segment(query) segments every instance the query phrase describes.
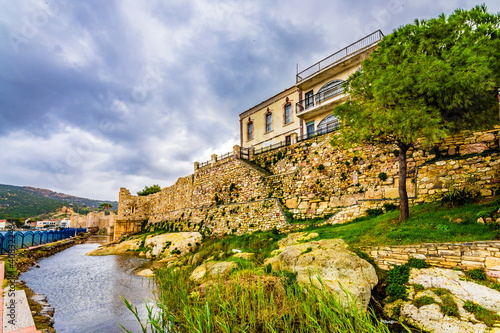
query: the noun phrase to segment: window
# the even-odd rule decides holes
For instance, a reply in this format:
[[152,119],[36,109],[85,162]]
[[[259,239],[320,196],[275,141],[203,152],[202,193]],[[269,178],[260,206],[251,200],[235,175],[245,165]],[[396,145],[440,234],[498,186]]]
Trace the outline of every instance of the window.
[[291,103],[289,103],[285,105],[284,119],[284,123],[287,124],[292,122],[292,110]]
[[270,132],[272,129],[272,113],[270,112],[266,114],[266,132]]
[[338,118],[332,114],[331,114],[327,116],[318,124],[317,130],[319,134],[324,134],[329,133],[333,131],[337,128],[338,128],[340,124]]
[[307,137],[309,138],[313,136],[314,134],[314,130],[315,126],[314,121],[311,121],[306,123]]
[[321,87],[316,96],[316,101],[317,103],[321,103],[323,101],[343,93],[343,85],[344,81],[340,80],[332,80],[326,84]]
[[314,106],[314,98],[313,91],[311,90],[305,94],[305,109],[307,109]]
[[253,138],[253,122],[249,121],[247,124],[247,140],[252,140]]
[[289,136],[285,136],[285,144],[287,145],[291,145],[291,135],[287,135]]

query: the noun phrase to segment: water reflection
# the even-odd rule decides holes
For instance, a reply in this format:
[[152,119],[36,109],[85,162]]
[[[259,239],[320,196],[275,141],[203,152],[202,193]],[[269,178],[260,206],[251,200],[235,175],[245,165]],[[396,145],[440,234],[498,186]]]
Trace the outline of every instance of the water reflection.
[[152,298],[150,279],[135,276],[134,273],[143,266],[147,264],[147,260],[131,256],[85,256],[85,254],[108,240],[103,237],[93,237],[84,244],[76,245],[52,256],[39,261],[40,269],[32,269],[20,276],[34,292],[44,294],[55,309],[54,319],[55,323],[54,328],[58,333],[93,332],[122,332],[116,323],[120,323],[133,332],[139,331],[139,326],[120,298],[122,295],[140,310],[141,317],[145,317],[146,312],[144,300]]

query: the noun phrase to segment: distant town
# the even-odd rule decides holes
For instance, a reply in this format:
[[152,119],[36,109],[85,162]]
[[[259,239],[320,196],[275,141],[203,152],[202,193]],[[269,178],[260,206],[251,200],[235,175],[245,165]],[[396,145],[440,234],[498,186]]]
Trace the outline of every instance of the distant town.
[[[69,219],[66,218],[62,219],[55,219],[39,221],[32,221],[28,219],[24,221],[24,226],[21,227],[21,229],[32,230],[54,230],[67,228],[71,227]],[[9,221],[5,220],[0,220],[0,230],[7,230]]]

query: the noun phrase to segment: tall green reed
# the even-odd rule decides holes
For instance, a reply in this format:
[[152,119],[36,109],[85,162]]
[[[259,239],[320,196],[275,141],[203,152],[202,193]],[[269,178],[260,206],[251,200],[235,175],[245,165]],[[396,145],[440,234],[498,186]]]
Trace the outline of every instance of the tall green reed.
[[390,332],[387,326],[378,320],[372,310],[362,311],[352,299],[343,304],[332,294],[311,286],[306,289],[282,277],[263,275],[259,276],[248,273],[236,274],[225,280],[213,281],[198,287],[188,279],[192,269],[171,269],[167,268],[159,271],[157,275],[158,292],[157,297],[158,312],[148,308],[148,317],[143,323],[137,314],[137,310],[124,299],[125,303],[141,324],[142,332],[190,332],[198,333],[221,332],[296,332],[300,333],[313,332],[371,332],[375,333]]

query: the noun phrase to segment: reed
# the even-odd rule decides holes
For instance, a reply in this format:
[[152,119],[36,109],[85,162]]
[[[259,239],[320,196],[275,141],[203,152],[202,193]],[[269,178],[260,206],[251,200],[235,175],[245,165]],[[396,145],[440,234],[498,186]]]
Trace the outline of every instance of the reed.
[[157,297],[157,311],[148,308],[148,318],[142,323],[133,306],[125,300],[126,304],[141,324],[142,332],[196,332],[200,333],[217,332],[313,332],[390,332],[387,326],[378,320],[371,309],[366,312],[359,308],[353,300],[343,305],[331,294],[313,287],[304,288],[298,285],[290,275],[273,276],[247,270],[238,273],[225,280],[212,281],[198,287],[188,280],[192,269],[187,268],[174,270],[167,268],[159,271],[157,275],[158,292]]

